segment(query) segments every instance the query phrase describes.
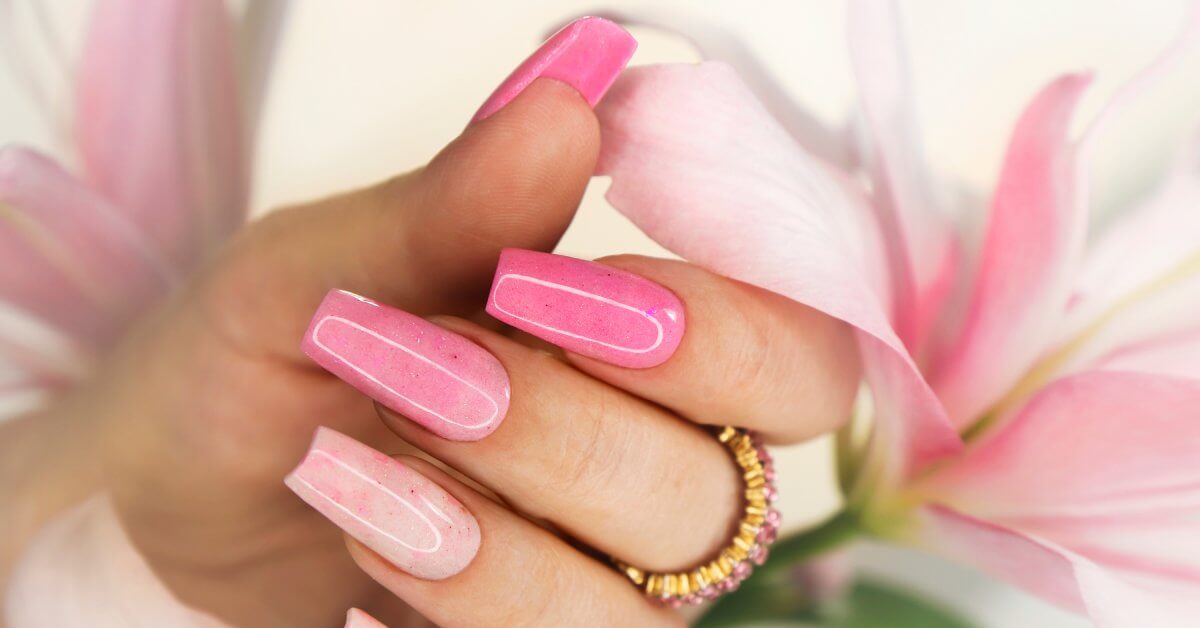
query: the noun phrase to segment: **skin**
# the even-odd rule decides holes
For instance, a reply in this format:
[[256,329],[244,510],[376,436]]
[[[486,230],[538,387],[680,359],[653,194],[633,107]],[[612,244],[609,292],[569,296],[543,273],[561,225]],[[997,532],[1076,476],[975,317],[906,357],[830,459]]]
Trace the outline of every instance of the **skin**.
[[[179,598],[239,626],[325,626],[339,624],[350,606],[361,607],[389,625],[596,625],[673,625],[681,615],[650,604],[594,553],[607,553],[656,569],[690,568],[724,543],[738,507],[739,481],[728,455],[698,424],[735,423],[762,431],[772,442],[791,443],[832,430],[847,416],[859,375],[852,338],[846,326],[799,304],[680,262],[627,256],[601,260],[657,282],[674,292],[687,308],[687,330],[674,356],[652,369],[629,369],[559,352],[480,317],[501,247],[550,250],[568,225],[594,167],[599,145],[598,122],[578,92],[553,80],[539,79],[499,112],[470,126],[425,167],[370,188],[274,213],[237,236],[184,291],[142,320],[90,383],[36,417],[6,425],[0,437],[5,499],[21,506],[0,523],[5,571],[28,535],[53,515],[98,488],[108,488],[133,541]],[[304,357],[298,345],[315,307],[332,287],[346,289],[423,316],[478,343],[505,365],[514,392],[507,418],[493,434],[476,442],[450,442],[375,404]],[[281,481],[301,459],[317,425],[330,427],[384,452],[438,459],[449,471],[414,457],[403,460],[465,504],[484,532],[478,555],[461,573],[440,581],[415,579],[352,540],[290,492]]]

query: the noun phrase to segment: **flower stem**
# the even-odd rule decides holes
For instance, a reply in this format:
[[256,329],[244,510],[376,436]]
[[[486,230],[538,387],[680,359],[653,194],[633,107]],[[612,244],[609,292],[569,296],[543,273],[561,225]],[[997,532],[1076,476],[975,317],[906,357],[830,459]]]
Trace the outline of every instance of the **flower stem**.
[[861,528],[858,513],[843,509],[815,527],[780,539],[771,548],[770,560],[756,571],[755,575],[762,573],[773,573],[781,571],[838,547],[861,535]]

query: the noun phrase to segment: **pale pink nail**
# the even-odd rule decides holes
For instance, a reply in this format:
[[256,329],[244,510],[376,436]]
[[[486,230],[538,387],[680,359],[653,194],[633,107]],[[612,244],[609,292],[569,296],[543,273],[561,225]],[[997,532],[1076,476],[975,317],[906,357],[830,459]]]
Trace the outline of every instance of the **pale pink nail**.
[[609,266],[568,257],[518,249],[505,249],[501,254],[486,309],[493,317],[570,351],[620,366],[639,368],[656,366],[671,357],[682,338],[685,326],[683,305],[672,292],[647,279]]
[[352,608],[347,612],[345,628],[387,628],[384,624],[367,613],[357,608]]
[[573,22],[556,33],[510,74],[485,102],[474,116],[473,121],[483,120],[503,108],[537,78],[549,78],[561,81],[576,89],[592,107],[599,101],[628,62],[638,44],[630,34],[613,22],[598,17],[584,17]]
[[509,379],[504,368],[494,356],[467,339],[418,317],[345,291],[336,290],[329,293],[315,313],[302,345],[303,351],[320,365],[387,407],[411,419],[434,433],[451,440],[477,440],[493,432],[506,415],[510,398]]
[[336,431],[323,427],[318,429],[310,449],[301,464],[285,479],[285,483],[306,502],[350,535],[400,569],[419,578],[440,580],[457,574],[469,564],[477,552],[481,537],[478,523],[462,504],[433,482],[407,466]]

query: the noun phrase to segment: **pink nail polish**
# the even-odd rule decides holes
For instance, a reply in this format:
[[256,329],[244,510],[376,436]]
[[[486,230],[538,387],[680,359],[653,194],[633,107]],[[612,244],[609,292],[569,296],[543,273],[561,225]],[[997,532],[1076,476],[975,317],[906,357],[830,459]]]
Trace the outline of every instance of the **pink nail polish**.
[[672,355],[682,338],[685,326],[683,305],[672,292],[647,279],[609,266],[568,257],[518,249],[505,249],[501,254],[486,309],[495,318],[573,352],[624,367],[644,368],[659,365]]
[[311,506],[356,539],[405,572],[423,579],[440,580],[457,574],[469,564],[477,552],[481,537],[478,523],[463,505],[432,481],[392,458],[331,429],[318,428],[307,456],[285,480],[286,485]]
[[577,90],[592,107],[598,102],[629,61],[638,44],[627,31],[611,21],[595,17],[584,17],[569,24],[554,35],[510,74],[485,102],[473,117],[473,121],[483,120],[503,108],[537,78],[545,77],[562,81]]
[[345,628],[388,628],[384,624],[367,613],[357,608],[352,608],[347,612]]
[[302,344],[303,351],[320,365],[390,409],[404,415],[434,433],[451,440],[467,441],[480,439],[494,431],[506,415],[510,397],[509,380],[505,369],[493,355],[467,339],[402,310],[382,305],[345,291],[330,291],[316,312]]

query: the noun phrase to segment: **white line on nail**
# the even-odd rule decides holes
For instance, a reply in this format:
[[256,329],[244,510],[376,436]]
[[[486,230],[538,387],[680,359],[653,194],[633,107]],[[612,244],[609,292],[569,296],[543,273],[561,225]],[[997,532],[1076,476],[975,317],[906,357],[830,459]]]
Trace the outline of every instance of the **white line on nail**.
[[[498,278],[491,301],[497,310],[513,318],[555,333],[603,346],[614,350],[638,354],[647,353],[658,348],[664,340],[664,329],[660,322],[637,308],[600,295],[588,292],[569,286],[525,275],[515,274],[504,274]],[[611,305],[637,314],[654,325],[657,333],[656,339],[650,346],[643,348],[633,348],[616,345],[593,338],[560,329],[519,315],[503,308],[500,304],[497,297],[504,282],[509,279],[531,283],[558,290]]]
[[[397,397],[430,414],[447,423],[471,430],[487,428],[496,420],[500,411],[498,403],[488,394],[477,386],[426,357],[391,339],[348,319],[338,316],[326,316],[320,320],[314,328],[312,337],[315,344],[365,378],[375,383]],[[492,406],[492,413],[485,422],[473,425],[457,422],[401,393],[377,378],[356,364],[350,359],[323,343],[320,338],[320,332],[329,321],[339,322],[371,336],[384,343],[404,352],[444,373],[480,395]]]

